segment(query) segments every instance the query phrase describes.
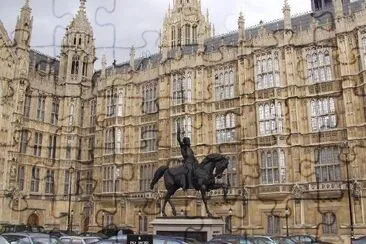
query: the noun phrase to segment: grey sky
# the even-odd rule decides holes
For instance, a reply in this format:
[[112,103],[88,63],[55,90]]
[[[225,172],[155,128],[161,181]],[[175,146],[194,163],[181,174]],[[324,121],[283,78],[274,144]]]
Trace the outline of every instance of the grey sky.
[[[107,56],[108,64],[112,64],[114,57],[119,63],[128,60],[129,55],[129,49],[133,44],[137,49],[137,56],[144,55],[157,52],[159,33],[168,5],[169,0],[87,0],[87,11],[89,20],[93,26],[96,43],[98,60],[95,67],[100,67],[100,57],[104,52]],[[59,46],[67,26],[77,11],[79,4],[79,0],[30,0],[34,20],[31,46],[41,52],[56,57],[59,53]],[[204,13],[209,9],[211,22],[215,25],[216,34],[223,34],[237,29],[237,19],[240,11],[244,12],[247,27],[258,24],[260,20],[267,21],[282,18],[282,8],[284,0],[201,0]],[[25,0],[0,0],[0,18],[11,37],[14,30],[17,16]],[[293,14],[305,12],[310,10],[310,0],[289,0]],[[113,28],[116,30],[114,35]]]

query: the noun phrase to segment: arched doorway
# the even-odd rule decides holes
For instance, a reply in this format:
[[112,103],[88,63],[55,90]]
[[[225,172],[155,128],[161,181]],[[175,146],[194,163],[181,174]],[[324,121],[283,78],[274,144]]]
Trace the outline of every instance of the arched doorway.
[[39,226],[39,219],[38,215],[37,215],[34,213],[32,214],[28,217],[27,225],[31,227],[35,227]]

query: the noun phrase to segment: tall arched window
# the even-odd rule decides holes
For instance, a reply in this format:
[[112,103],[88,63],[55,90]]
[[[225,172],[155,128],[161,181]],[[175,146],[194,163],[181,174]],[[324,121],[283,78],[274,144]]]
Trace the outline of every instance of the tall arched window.
[[236,139],[236,117],[234,113],[229,113],[225,115],[218,115],[216,118],[216,143],[223,143],[234,142]]
[[279,86],[280,84],[280,72],[279,67],[278,52],[274,52],[272,53],[259,55],[255,58],[257,58],[255,70],[256,70],[256,89],[258,90],[270,88]]
[[177,35],[178,33],[177,38],[177,45],[180,46],[182,45],[182,29],[179,25],[178,28],[177,33],[178,31]]
[[185,27],[185,43],[186,45],[190,45],[191,43],[191,26],[188,24],[186,24]]
[[310,101],[311,119],[311,123],[312,131],[320,131],[332,129],[337,127],[337,118],[335,109],[334,98],[325,98],[321,99],[314,99]]
[[197,26],[194,25],[192,28],[192,44],[197,44],[197,34],[198,36],[197,31]]
[[87,77],[88,71],[88,60],[86,56],[83,61],[82,75],[85,77],[86,75]]
[[282,132],[283,124],[282,107],[282,103],[280,102],[272,102],[270,103],[262,104],[258,106],[258,112],[259,120],[258,124],[259,132],[258,132],[260,136],[275,134],[273,133],[278,133]]
[[331,80],[332,80],[332,75],[331,58],[328,50],[324,48],[317,49],[313,48],[314,49],[308,50],[307,59],[307,68],[308,78],[311,82],[315,83],[324,82]]
[[260,154],[260,159],[261,175],[260,180],[261,178],[261,184],[268,184],[285,183],[286,181],[286,170],[284,154],[283,150],[279,149],[273,149],[275,150],[262,151]]
[[72,60],[71,74],[76,75],[79,73],[79,56],[77,55],[75,55]]
[[115,145],[115,152],[118,154],[122,152],[122,132],[121,128],[117,128],[116,130],[115,141],[116,142]]
[[174,47],[176,46],[176,31],[175,26],[172,26],[171,29],[171,46]]

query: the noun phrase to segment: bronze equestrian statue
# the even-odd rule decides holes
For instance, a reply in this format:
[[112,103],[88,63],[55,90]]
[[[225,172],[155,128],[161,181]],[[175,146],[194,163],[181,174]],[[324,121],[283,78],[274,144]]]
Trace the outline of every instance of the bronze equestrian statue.
[[226,183],[215,183],[215,178],[222,178],[223,173],[228,166],[229,161],[228,158],[220,154],[211,154],[205,157],[199,165],[190,146],[190,140],[186,136],[181,142],[180,135],[180,130],[178,125],[177,139],[181,148],[181,152],[183,157],[183,163],[184,165],[173,168],[169,168],[168,166],[162,166],[157,169],[149,188],[153,189],[155,184],[164,176],[164,181],[167,192],[164,198],[164,202],[162,208],[162,212],[163,216],[166,216],[165,209],[167,203],[171,204],[173,216],[176,216],[176,210],[171,200],[171,196],[174,195],[177,190],[181,188],[185,189],[194,189],[201,192],[202,199],[204,203],[206,211],[209,217],[213,217],[207,206],[207,202],[206,193],[212,190],[222,188],[224,191],[224,200],[226,201],[228,186]]
[[183,158],[183,163],[187,171],[185,179],[184,178],[183,190],[191,189],[193,188],[192,173],[197,166],[198,166],[198,162],[194,155],[194,153],[190,146],[191,146],[190,142],[190,138],[186,137],[183,138],[183,142],[181,139],[180,132],[180,127],[178,124],[177,135],[177,139],[181,149],[181,153]]

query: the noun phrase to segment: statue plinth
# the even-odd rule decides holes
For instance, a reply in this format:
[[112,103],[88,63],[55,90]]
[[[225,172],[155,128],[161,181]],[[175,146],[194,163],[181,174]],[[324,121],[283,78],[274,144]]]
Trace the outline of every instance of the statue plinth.
[[156,235],[163,235],[176,236],[188,238],[193,238],[201,242],[205,242],[212,239],[214,236],[223,234],[225,225],[223,219],[220,217],[212,217],[190,216],[175,216],[171,217],[158,217],[150,223],[153,227],[153,233]]

